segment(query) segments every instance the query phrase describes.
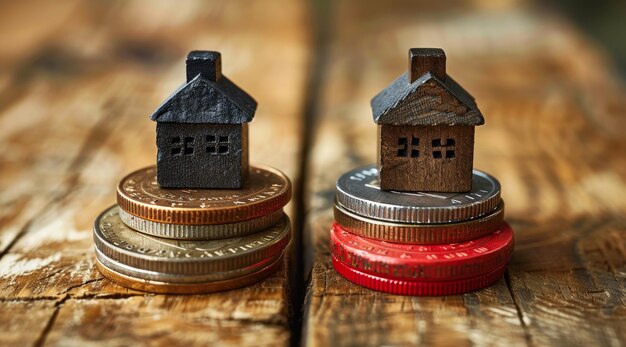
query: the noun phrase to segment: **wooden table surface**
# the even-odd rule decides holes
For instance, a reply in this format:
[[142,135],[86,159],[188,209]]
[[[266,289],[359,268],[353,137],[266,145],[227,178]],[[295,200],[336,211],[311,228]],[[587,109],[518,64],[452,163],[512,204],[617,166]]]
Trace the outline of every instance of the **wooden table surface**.
[[[227,345],[392,346],[413,345],[618,346],[626,344],[626,95],[604,50],[555,12],[523,2],[456,1],[445,5],[414,2],[337,1],[233,1],[214,3],[199,1],[52,2],[2,2],[0,10],[0,198],[0,345],[186,345]],[[250,129],[252,161],[279,167],[291,177],[297,192],[287,208],[297,232],[284,268],[267,280],[244,289],[208,295],[182,296],[154,295],[126,289],[104,279],[95,268],[91,227],[96,214],[115,202],[115,185],[125,173],[155,163],[155,126],[147,117],[184,78],[184,55],[190,49],[215,49],[222,52],[224,73],[255,97],[260,105]],[[476,131],[475,166],[496,176],[502,184],[507,218],[516,230],[516,249],[504,278],[490,288],[459,296],[418,298],[379,294],[349,283],[333,271],[327,246],[335,179],[346,170],[375,161],[376,132],[368,100],[406,69],[408,47],[442,46],[448,55],[448,72],[475,96],[487,122]]]

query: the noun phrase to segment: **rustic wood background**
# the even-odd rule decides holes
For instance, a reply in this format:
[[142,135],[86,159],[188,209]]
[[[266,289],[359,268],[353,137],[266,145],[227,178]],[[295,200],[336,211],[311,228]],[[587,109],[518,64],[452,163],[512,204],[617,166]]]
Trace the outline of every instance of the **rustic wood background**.
[[[626,120],[626,95],[604,50],[557,13],[522,1],[401,2],[347,1],[231,1],[225,2],[175,1],[41,1],[0,3],[0,218],[0,345],[83,345],[88,342],[105,345],[295,345],[424,345],[618,346],[626,344]],[[189,49],[214,48],[223,52],[223,72],[259,100],[258,113],[250,128],[251,160],[279,167],[291,177],[297,191],[288,209],[298,233],[284,268],[268,280],[244,289],[209,295],[187,296],[151,295],[125,289],[105,280],[95,269],[91,235],[92,221],[101,210],[114,203],[116,182],[128,172],[155,162],[154,125],[147,116],[184,78],[184,56]],[[369,99],[407,68],[407,47],[434,46],[446,48],[449,73],[475,96],[487,122],[476,131],[475,166],[493,174],[502,181],[507,220],[516,228],[516,250],[505,277],[492,287],[470,294],[437,298],[414,298],[374,293],[339,278],[330,265],[327,238],[335,180],[342,172],[376,160],[376,127],[370,117]]]

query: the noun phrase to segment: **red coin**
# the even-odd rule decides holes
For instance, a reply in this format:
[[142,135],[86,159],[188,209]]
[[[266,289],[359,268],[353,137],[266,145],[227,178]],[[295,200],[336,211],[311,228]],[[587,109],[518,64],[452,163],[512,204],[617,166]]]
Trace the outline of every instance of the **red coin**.
[[425,296],[436,296],[460,294],[473,291],[490,286],[501,278],[507,266],[496,269],[484,274],[471,278],[450,281],[432,282],[409,281],[392,279],[369,274],[350,267],[332,256],[333,265],[336,271],[342,276],[351,282],[373,290],[394,294],[402,295]]
[[481,238],[461,243],[429,245],[415,245],[394,243],[361,237],[350,233],[334,222],[330,234],[330,246],[333,256],[349,267],[361,272],[392,279],[415,281],[447,281],[471,278],[494,271],[505,266],[512,253],[514,237],[511,227],[505,223],[495,232]]

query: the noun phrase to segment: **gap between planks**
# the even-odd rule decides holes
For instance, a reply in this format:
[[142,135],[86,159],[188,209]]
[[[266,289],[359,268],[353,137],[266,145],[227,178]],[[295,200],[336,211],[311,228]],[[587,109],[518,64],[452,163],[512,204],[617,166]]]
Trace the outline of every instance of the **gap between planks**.
[[300,164],[298,168],[294,201],[296,213],[295,229],[297,233],[293,249],[294,259],[293,267],[289,269],[291,280],[292,289],[290,293],[290,301],[293,308],[290,323],[290,345],[293,347],[302,345],[302,336],[305,314],[305,301],[310,281],[310,272],[305,275],[305,266],[309,261],[305,258],[307,253],[305,248],[313,246],[305,243],[306,216],[308,192],[307,184],[310,180],[309,175],[310,170],[311,148],[318,119],[322,87],[327,76],[326,69],[328,62],[328,55],[331,31],[327,24],[331,22],[329,18],[331,13],[329,0],[314,1],[309,0],[308,4],[312,14],[312,29],[313,43],[311,48],[314,53],[309,64],[304,93],[305,97],[302,106],[303,113],[300,133],[302,137],[300,152]]
[[[65,177],[62,191],[53,196],[48,203],[45,204],[40,211],[27,220],[24,225],[11,241],[0,255],[0,260],[7,254],[8,254],[21,238],[25,236],[28,230],[35,220],[45,211],[58,204],[62,204],[64,199],[71,194],[74,189],[80,174],[82,168],[86,165],[91,154],[96,152],[105,142],[111,133],[111,124],[116,124],[115,120],[122,112],[105,112],[92,127],[81,145],[80,149],[65,171]],[[66,301],[72,298],[70,291],[90,283],[104,279],[100,278],[86,281],[78,285],[71,287],[63,293],[61,298],[27,298],[19,300],[25,302],[42,301],[55,301],[54,310],[33,346],[43,346],[49,333],[52,329],[61,308]],[[121,295],[103,296],[99,297],[95,295],[92,297],[85,296],[80,299],[122,299],[134,296],[142,296],[140,295]],[[13,301],[19,301],[17,300],[2,300],[2,302]]]
[[520,303],[518,299],[515,295],[512,288],[510,276],[508,267],[504,274],[504,280],[509,294],[514,304],[518,318],[524,334],[525,343],[529,346],[534,346],[530,332],[529,333],[527,325],[524,319],[523,314]]

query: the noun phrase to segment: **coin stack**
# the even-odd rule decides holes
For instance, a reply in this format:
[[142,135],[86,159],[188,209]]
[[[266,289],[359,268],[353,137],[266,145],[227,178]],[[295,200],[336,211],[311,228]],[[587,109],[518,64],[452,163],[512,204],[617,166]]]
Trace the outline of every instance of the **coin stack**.
[[333,265],[337,272],[350,281],[368,288],[389,293],[407,295],[448,295],[469,292],[491,285],[503,275],[508,260],[513,251],[513,232],[509,225],[503,222],[504,204],[500,197],[500,185],[494,177],[477,170],[473,171],[471,192],[462,193],[421,193],[386,191],[381,190],[378,181],[378,169],[373,164],[345,173],[337,182],[334,212],[335,220],[330,233],[330,244]]
[[291,185],[287,177],[277,169],[261,166],[251,167],[248,178],[241,189],[165,189],[158,186],[155,166],[133,172],[120,181],[117,191],[118,204],[105,210],[95,221],[94,236],[97,267],[104,276],[126,287],[144,291],[160,293],[204,293],[232,289],[248,285],[266,278],[281,266],[284,252],[290,240],[291,234],[290,220],[282,209],[291,199]]

